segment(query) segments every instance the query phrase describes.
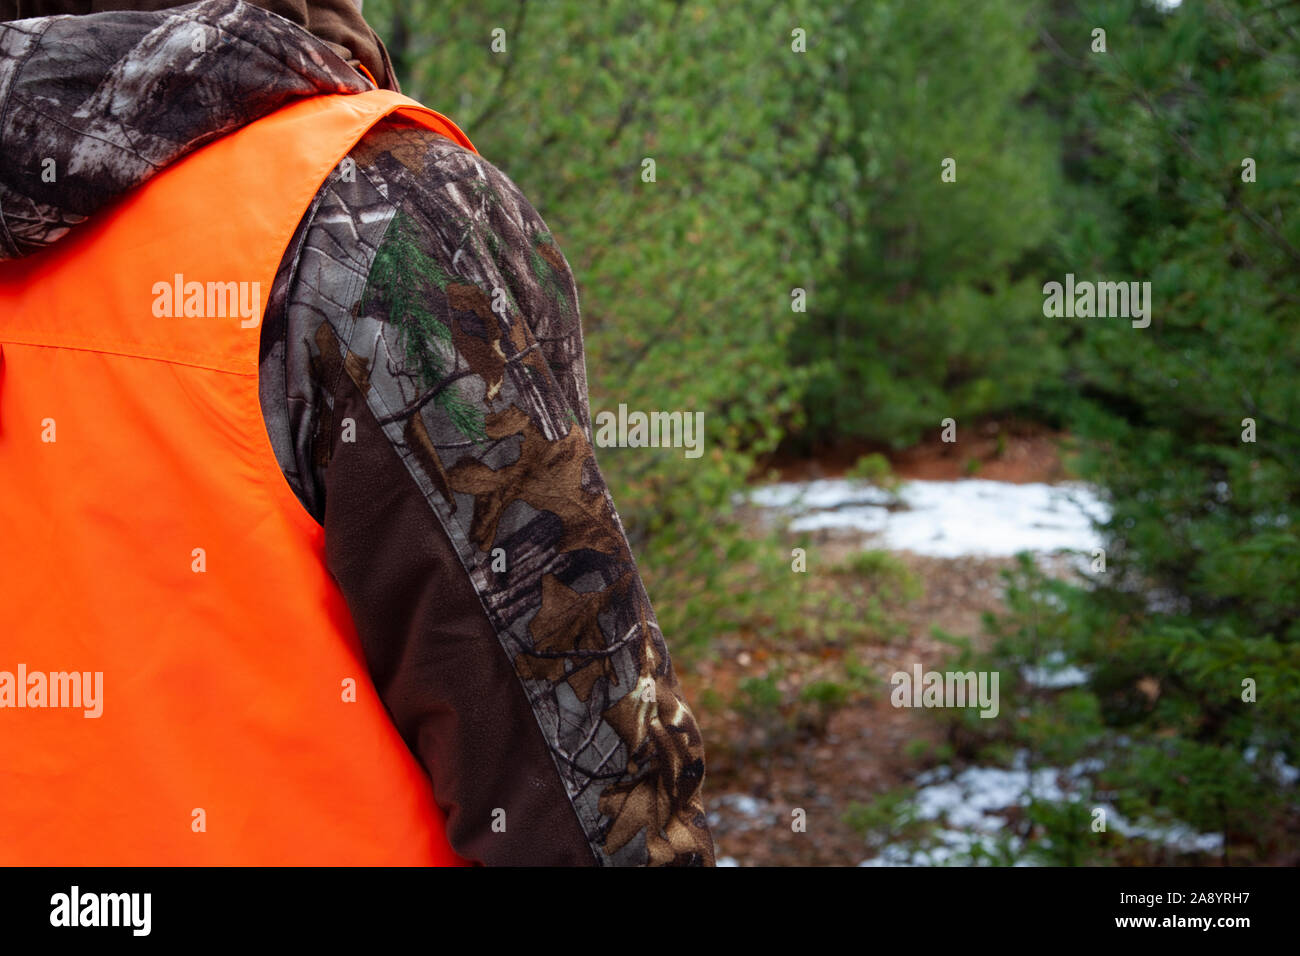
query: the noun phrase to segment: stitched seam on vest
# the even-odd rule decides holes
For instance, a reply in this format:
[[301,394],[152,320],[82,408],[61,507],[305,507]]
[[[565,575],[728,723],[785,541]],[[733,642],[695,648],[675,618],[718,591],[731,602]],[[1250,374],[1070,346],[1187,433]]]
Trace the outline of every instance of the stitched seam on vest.
[[225,364],[190,360],[161,355],[153,355],[121,348],[107,347],[117,343],[94,343],[52,342],[27,339],[7,334],[0,338],[0,344],[8,344],[31,347],[93,352],[110,356],[152,361],[197,368],[243,376],[256,376],[257,368],[245,369],[232,368]]

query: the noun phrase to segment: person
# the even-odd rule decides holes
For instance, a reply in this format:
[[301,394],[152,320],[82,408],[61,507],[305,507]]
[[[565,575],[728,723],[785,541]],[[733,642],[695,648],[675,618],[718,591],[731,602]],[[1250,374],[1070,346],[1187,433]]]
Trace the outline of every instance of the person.
[[577,289],[571,269],[537,210],[452,121],[401,96],[386,49],[350,0],[30,0],[0,0],[0,637],[0,863],[41,865],[248,864],[714,865],[703,800],[704,749],[593,450]]

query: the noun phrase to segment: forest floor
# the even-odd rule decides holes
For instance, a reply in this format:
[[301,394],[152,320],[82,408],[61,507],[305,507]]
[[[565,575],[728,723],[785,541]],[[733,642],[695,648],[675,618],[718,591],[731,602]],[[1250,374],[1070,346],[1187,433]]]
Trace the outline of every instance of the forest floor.
[[986,422],[974,427],[972,435],[963,435],[960,442],[944,443],[936,433],[909,449],[895,452],[882,447],[853,441],[814,449],[807,455],[777,454],[769,464],[782,481],[799,481],[843,477],[862,455],[878,451],[888,458],[896,476],[910,480],[954,480],[971,477],[1016,483],[1061,481],[1070,477],[1062,457],[1062,445],[1068,443],[1065,435],[1038,424],[1011,420]]
[[[719,639],[712,655],[681,671],[683,687],[699,718],[706,746],[707,772],[705,795],[720,861],[730,865],[856,865],[876,854],[845,818],[849,809],[913,780],[922,771],[937,764],[945,741],[940,723],[921,710],[892,707],[885,692],[890,674],[920,664],[927,670],[938,667],[954,650],[933,635],[934,628],[982,644],[981,615],[1001,608],[1003,572],[1016,564],[1010,555],[941,557],[894,550],[891,556],[920,587],[884,600],[888,628],[879,638],[831,646],[781,634],[750,634]],[[1015,483],[1052,483],[1068,478],[1059,454],[1060,437],[1040,429],[993,429],[956,453],[953,446],[931,441],[890,458],[896,475],[905,480],[956,481],[969,477]],[[846,653],[881,681],[872,691],[855,693],[820,722],[801,711],[792,719],[788,706],[774,720],[733,705],[745,679],[772,679],[786,692],[790,681],[805,685],[823,672],[841,674]],[[805,482],[842,477],[865,449],[824,449],[815,459],[778,462],[773,465],[784,482]],[[828,568],[872,545],[870,534],[829,527],[816,533],[817,561]],[[816,575],[812,586],[833,590],[844,585],[840,575]],[[807,828],[799,833],[791,825],[796,807],[806,811]],[[1048,573],[1069,574],[1068,564],[1047,557]]]
[[[937,747],[942,743],[940,725],[925,711],[892,707],[884,693],[858,695],[831,714],[822,733],[796,731],[792,740],[768,733],[732,707],[696,707],[707,750],[706,798],[719,855],[747,865],[856,865],[869,855],[862,836],[843,819],[850,807],[906,783],[928,763],[916,755],[919,741]],[[943,558],[897,555],[924,585],[924,596],[889,610],[907,637],[852,649],[879,677],[883,687],[895,670],[909,671],[918,662],[927,670],[937,667],[953,650],[931,636],[931,627],[979,638],[981,613],[1000,607],[999,572],[1015,563],[1011,559]],[[745,678],[764,676],[772,659],[780,658],[788,672],[807,677],[827,661],[820,646],[795,647],[777,635],[768,639],[750,637],[719,648],[715,659],[703,661],[681,676],[687,701],[703,700],[705,688],[730,701]],[[807,832],[791,831],[792,808],[807,810]]]

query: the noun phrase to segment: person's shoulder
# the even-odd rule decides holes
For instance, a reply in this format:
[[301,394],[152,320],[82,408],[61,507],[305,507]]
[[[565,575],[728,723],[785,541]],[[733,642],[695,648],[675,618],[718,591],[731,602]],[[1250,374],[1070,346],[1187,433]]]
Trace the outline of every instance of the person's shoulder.
[[456,178],[479,175],[487,163],[473,151],[407,117],[396,115],[384,119],[369,130],[349,153],[360,167],[377,167],[381,170],[406,169],[417,174],[429,172]]
[[[359,141],[350,154],[358,167],[388,186],[430,194],[445,192],[448,186],[477,182],[518,192],[518,188],[506,173],[477,153],[446,137],[410,119],[399,115],[380,122]],[[396,201],[404,197],[390,194],[390,200]]]
[[549,231],[537,210],[509,174],[485,157],[405,117],[396,116],[377,124],[354,148],[350,156],[393,205],[421,218],[455,228],[474,221],[496,233],[549,237]]

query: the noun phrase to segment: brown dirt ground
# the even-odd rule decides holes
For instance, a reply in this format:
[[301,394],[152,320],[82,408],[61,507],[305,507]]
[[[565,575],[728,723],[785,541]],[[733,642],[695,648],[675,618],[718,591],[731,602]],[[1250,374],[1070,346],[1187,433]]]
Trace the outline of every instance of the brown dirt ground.
[[[906,752],[917,741],[940,744],[943,731],[926,713],[889,706],[888,675],[919,662],[927,669],[938,666],[953,650],[932,635],[932,628],[982,641],[981,614],[1001,608],[1001,571],[1015,564],[1010,558],[933,558],[898,552],[896,556],[923,584],[924,595],[886,609],[899,628],[898,635],[845,646],[805,645],[781,635],[721,638],[714,656],[682,671],[685,698],[694,704],[706,743],[707,769],[705,793],[719,858],[731,857],[742,865],[855,865],[873,854],[861,836],[842,820],[847,808],[906,782],[925,766],[925,758]],[[703,707],[701,699],[732,701],[742,679],[762,676],[778,658],[788,672],[804,682],[839,663],[849,653],[880,677],[880,690],[856,695],[821,726],[772,734],[729,706]],[[1061,436],[1030,427],[996,426],[965,442],[959,455],[953,447],[934,440],[891,459],[900,477],[937,479],[969,477],[966,460],[980,458],[978,477],[1012,481],[1054,481],[1066,476],[1057,451]],[[865,450],[860,447],[828,450],[817,460],[772,462],[785,481],[842,475]],[[817,560],[831,565],[862,546],[860,539],[842,534],[823,536]],[[752,797],[762,807],[758,818],[741,812],[730,803],[738,794]],[[790,825],[795,807],[806,811],[807,831],[796,834]]]
[[[1000,571],[1012,565],[1011,559],[937,559],[900,553],[899,559],[924,582],[924,596],[890,612],[905,628],[905,640],[850,648],[881,680],[881,692],[861,695],[831,715],[822,736],[807,734],[767,749],[742,715],[729,708],[718,710],[696,707],[707,751],[706,801],[719,818],[713,828],[719,856],[731,856],[744,865],[855,865],[870,855],[861,837],[841,819],[849,807],[906,782],[920,767],[904,750],[915,741],[942,742],[939,726],[923,712],[891,707],[885,692],[890,673],[921,663],[924,668],[937,667],[953,650],[930,635],[933,626],[952,634],[980,638],[980,613],[1000,607]],[[772,658],[779,653],[790,671],[806,679],[814,674],[826,649],[792,648],[778,638],[730,642],[714,660],[702,662],[681,677],[688,702],[697,702],[708,687],[730,701],[742,679],[763,674]],[[726,794],[746,794],[762,802],[768,817],[764,826],[717,799]],[[809,822],[805,833],[794,833],[790,825],[792,809],[804,808]]]
[[847,442],[816,448],[810,456],[794,457],[780,451],[766,464],[784,481],[842,477],[864,455],[874,452],[884,454],[899,477],[907,479],[950,480],[971,477],[1018,483],[1059,481],[1071,477],[1061,458],[1061,447],[1068,437],[1038,424],[1010,420],[984,422],[958,433],[958,442],[942,443],[937,431],[919,444],[903,451],[893,451],[883,446],[860,442]]

